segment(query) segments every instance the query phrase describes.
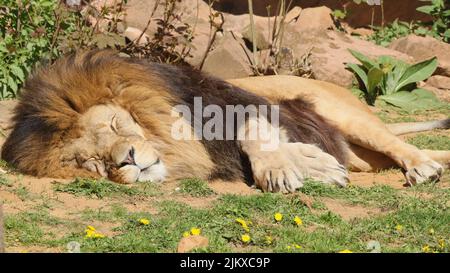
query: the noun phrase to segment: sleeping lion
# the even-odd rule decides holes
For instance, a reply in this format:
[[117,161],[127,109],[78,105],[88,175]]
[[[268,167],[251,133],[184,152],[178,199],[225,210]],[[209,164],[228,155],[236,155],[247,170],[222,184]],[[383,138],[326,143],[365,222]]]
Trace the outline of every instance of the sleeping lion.
[[[105,177],[120,184],[141,181],[159,182],[194,177],[207,180],[218,179],[229,181],[240,180],[253,183],[264,191],[290,193],[301,187],[307,178],[343,186],[349,182],[347,168],[357,171],[371,171],[395,166],[403,168],[407,183],[412,185],[428,181],[437,181],[450,161],[450,151],[421,150],[400,140],[396,135],[411,132],[449,127],[449,120],[408,124],[385,125],[362,103],[346,89],[324,82],[289,76],[272,76],[222,81],[187,67],[179,67],[120,57],[114,52],[98,50],[75,54],[59,60],[54,64],[36,71],[26,82],[14,114],[14,126],[2,149],[2,158],[24,173],[40,177],[45,176],[57,178],[88,177]],[[240,123],[236,115],[231,115],[221,127],[214,130],[215,138],[199,137],[195,123],[205,126],[215,117],[198,111],[197,99],[201,99],[203,110],[212,105],[225,113],[230,106],[245,110]],[[174,125],[180,124],[195,136],[187,139],[174,137]],[[277,132],[249,137],[254,126]],[[180,105],[194,114],[189,119],[173,112]],[[271,113],[264,116],[260,109],[270,109]],[[263,146],[274,142],[273,148]]]

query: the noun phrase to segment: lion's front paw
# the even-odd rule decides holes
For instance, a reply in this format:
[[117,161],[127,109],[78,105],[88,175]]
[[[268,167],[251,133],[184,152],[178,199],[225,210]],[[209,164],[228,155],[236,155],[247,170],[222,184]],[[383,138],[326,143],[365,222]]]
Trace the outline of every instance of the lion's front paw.
[[407,183],[411,185],[415,185],[423,183],[427,181],[433,182],[437,182],[440,178],[443,172],[443,167],[438,163],[434,161],[430,160],[408,169],[405,174]]
[[303,186],[304,178],[312,178],[319,181],[344,186],[348,183],[348,174],[346,168],[342,165],[332,156],[324,152],[319,148],[313,145],[300,143],[282,143],[276,151],[268,152],[260,151],[249,155],[256,184],[265,191],[274,192],[281,192],[285,193],[292,192]]
[[279,149],[274,152],[262,152],[250,155],[250,159],[254,178],[256,185],[266,192],[280,192],[284,193],[293,192],[303,186],[303,182],[304,178],[299,169],[295,165],[288,150],[283,149]]
[[307,178],[311,178],[318,181],[329,184],[334,184],[345,187],[349,180],[346,167],[338,162],[334,156],[324,152],[319,148],[313,145],[297,143],[298,154],[295,157],[295,164],[300,166],[303,176]]

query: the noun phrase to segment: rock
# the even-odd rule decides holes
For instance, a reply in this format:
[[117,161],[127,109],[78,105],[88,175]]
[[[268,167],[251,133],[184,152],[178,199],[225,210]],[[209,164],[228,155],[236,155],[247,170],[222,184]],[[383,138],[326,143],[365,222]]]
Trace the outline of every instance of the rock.
[[[179,2],[177,0],[174,12],[181,19],[173,21],[175,26],[182,26],[183,24],[187,24],[192,28],[194,37],[193,46],[190,51],[191,56],[185,59],[191,66],[198,67],[207,48],[210,40],[210,28],[209,17],[210,13],[209,6],[204,1],[190,0],[184,0]],[[164,14],[164,1],[160,1],[160,3],[153,15],[152,19],[148,25],[152,13],[155,6],[156,0],[131,0],[126,3],[125,12],[126,14],[124,20],[127,27],[131,27],[135,29],[142,30],[147,29],[146,33],[151,39],[157,31],[157,19],[163,18]]]
[[332,11],[330,8],[323,6],[315,8],[307,8],[302,10],[295,24],[295,28],[300,32],[315,30],[322,30],[333,29],[335,26],[331,16]]
[[218,42],[216,46],[208,55],[203,66],[202,70],[210,74],[223,79],[243,78],[252,75],[253,73],[249,59],[250,54],[246,48],[244,42],[239,38],[234,36],[231,32],[227,32],[222,39]]
[[425,89],[434,93],[436,97],[440,99],[442,101],[449,102],[450,104],[450,90],[448,89],[443,89],[437,88],[431,85],[426,83],[425,85],[419,87]]
[[411,34],[411,35],[398,39],[392,42],[389,48],[402,52],[409,55],[413,57],[416,62],[422,61],[430,58],[436,56],[439,64],[438,69],[435,73],[441,75],[450,76],[450,44],[443,42],[429,36],[423,37]]
[[128,27],[124,32],[125,37],[131,41],[135,41],[134,42],[139,44],[140,45],[144,45],[150,41],[150,37],[145,33],[142,33],[143,31],[136,28],[130,27]]
[[367,28],[355,28],[357,29],[352,29],[351,32],[352,35],[363,36],[369,36],[373,34],[375,32],[371,29]]
[[[269,29],[267,19],[265,23],[261,20],[255,20],[254,23],[254,29],[255,37],[257,48],[258,50],[262,50],[269,49],[271,44],[272,31]],[[252,43],[253,43],[253,39],[251,26],[250,23],[244,27],[245,28],[241,30],[242,37]]]
[[[372,12],[374,12],[374,25],[381,25],[381,5],[369,5],[366,3],[355,3],[359,1],[353,1],[347,0],[343,1],[329,0],[290,0],[286,3],[291,3],[292,7],[298,6],[302,8],[308,8],[322,6],[326,6],[333,10],[338,9],[343,10],[347,10],[347,15],[344,20],[353,27],[358,27],[370,25],[372,20]],[[385,23],[393,22],[395,19],[408,22],[413,21],[418,21],[427,22],[431,20],[431,17],[416,10],[417,7],[427,4],[420,1],[414,0],[402,0],[385,2],[384,15]],[[213,7],[217,10],[237,15],[240,14],[248,13],[248,1],[242,0],[221,0],[219,1],[214,1]],[[254,11],[256,15],[267,16],[267,6],[271,5],[271,15],[277,10],[280,0],[254,0],[253,5]]]
[[205,237],[200,235],[192,235],[187,237],[183,237],[180,241],[177,248],[177,252],[180,253],[186,253],[191,251],[197,248],[207,247],[209,243],[209,239]]
[[9,131],[12,127],[12,123],[11,119],[13,115],[13,110],[15,106],[16,106],[18,101],[16,100],[2,100],[4,101],[0,101],[0,131],[2,132]]
[[[98,30],[102,32],[106,31],[108,29],[110,22],[113,18],[114,11],[118,11],[122,8],[119,1],[115,0],[94,0],[84,7],[82,13],[86,15],[87,20],[91,26],[97,26]],[[119,27],[123,27],[121,22],[124,18],[123,13],[119,13],[118,21],[119,21],[118,25],[122,25]],[[107,10],[109,12],[101,16],[99,16],[103,10]],[[97,20],[98,18],[102,18],[102,20]]]
[[360,63],[349,53],[348,49],[353,49],[359,51],[368,56],[373,58],[383,55],[389,55],[407,62],[412,62],[412,58],[405,54],[386,48],[377,45],[343,33],[329,30],[325,31],[317,30],[305,31],[296,31],[297,29],[289,25],[286,30],[283,45],[288,48],[292,49],[294,59],[299,59],[307,54],[310,54],[309,58],[311,65],[312,76],[316,79],[331,82],[344,87],[351,87],[354,77],[352,73],[346,69],[346,63]]
[[438,75],[434,75],[427,80],[426,83],[434,87],[441,89],[446,89],[450,90],[450,77],[442,76]]
[[286,14],[285,21],[286,23],[290,23],[297,20],[300,15],[302,11],[302,8],[297,6],[295,6]]

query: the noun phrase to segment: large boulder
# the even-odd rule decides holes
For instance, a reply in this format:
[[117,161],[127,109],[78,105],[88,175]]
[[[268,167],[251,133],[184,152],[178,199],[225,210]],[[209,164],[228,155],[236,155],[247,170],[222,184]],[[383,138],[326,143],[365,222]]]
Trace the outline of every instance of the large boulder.
[[295,28],[301,32],[310,31],[325,30],[334,28],[334,23],[331,14],[332,10],[324,6],[314,8],[306,8],[301,11],[297,20],[295,23]]
[[290,25],[286,28],[283,46],[292,49],[293,54],[293,58],[298,59],[305,55],[309,55],[311,66],[312,74],[315,79],[331,82],[344,87],[350,87],[354,79],[353,74],[346,69],[346,63],[360,63],[349,53],[348,49],[353,49],[361,52],[370,57],[377,57],[383,55],[395,57],[407,62],[412,62],[412,58],[405,54],[386,48],[377,45],[343,33],[330,30],[302,31],[296,30],[295,26]]
[[[361,1],[363,3],[358,4],[357,1],[347,0],[292,0],[285,3],[291,3],[291,7],[298,6],[302,8],[308,8],[321,6],[325,6],[333,10],[339,9],[347,11],[347,15],[343,20],[353,27],[369,26],[372,22],[372,11],[373,13],[373,23],[376,25],[381,25],[382,19],[382,14],[381,5],[369,5]],[[417,0],[402,0],[400,1],[384,1],[384,10],[383,15],[385,23],[389,23],[397,19],[401,21],[406,21],[419,20],[425,22],[432,20],[430,16],[417,11],[416,8],[428,4]],[[214,1],[213,7],[217,10],[238,15],[248,13],[248,1],[242,0],[222,0]],[[254,0],[253,5],[254,11],[256,15],[267,16],[267,7],[270,6],[271,16],[275,13],[281,0]],[[209,0],[202,0],[208,3]]]
[[0,101],[0,149],[1,151],[1,147],[6,139],[7,134],[8,135],[12,128],[12,122],[13,110],[17,104],[18,100],[3,100],[5,101]]
[[226,32],[224,36],[215,44],[215,47],[208,55],[203,66],[202,70],[221,79],[228,79],[248,77],[253,74],[253,73],[249,59],[250,54],[246,48],[244,41],[230,32]]
[[394,50],[402,52],[409,55],[413,57],[416,62],[422,61],[430,58],[436,56],[438,59],[439,67],[435,74],[450,76],[450,44],[443,42],[429,36],[425,37],[414,35],[410,35],[393,41],[389,47]]

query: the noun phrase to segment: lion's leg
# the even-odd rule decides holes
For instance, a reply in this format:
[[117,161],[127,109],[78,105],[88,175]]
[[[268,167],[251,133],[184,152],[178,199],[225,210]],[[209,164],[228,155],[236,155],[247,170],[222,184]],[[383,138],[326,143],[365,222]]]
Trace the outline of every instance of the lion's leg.
[[246,136],[239,141],[242,151],[248,155],[256,185],[264,191],[277,192],[293,192],[297,189],[303,186],[303,182],[305,178],[310,177],[326,183],[332,183],[345,186],[348,181],[346,168],[340,164],[335,158],[314,145],[299,143],[289,143],[282,129],[278,131],[276,128],[270,128],[271,124],[268,125],[270,133],[263,137],[251,138],[249,132],[250,128],[260,127],[262,123],[268,124],[266,120],[260,118],[258,119],[249,119],[248,124],[239,129],[239,135]]
[[308,98],[313,103],[318,114],[322,115],[337,127],[348,141],[363,148],[380,153],[390,158],[399,166],[405,170],[406,179],[413,184],[438,179],[442,173],[443,168],[426,153],[414,146],[406,143],[389,131],[379,118],[374,115],[367,106],[362,103],[346,89],[329,83],[304,79],[297,77],[264,77],[260,79],[245,79],[232,81],[234,84],[275,101],[279,99],[294,99],[299,96]]
[[[350,170],[355,171],[361,171],[368,172],[398,167],[398,165],[392,159],[385,155],[381,153],[373,151],[354,144],[351,144],[350,146],[348,166]],[[428,155],[431,159],[448,168],[450,167],[450,151],[423,150],[420,150]]]

